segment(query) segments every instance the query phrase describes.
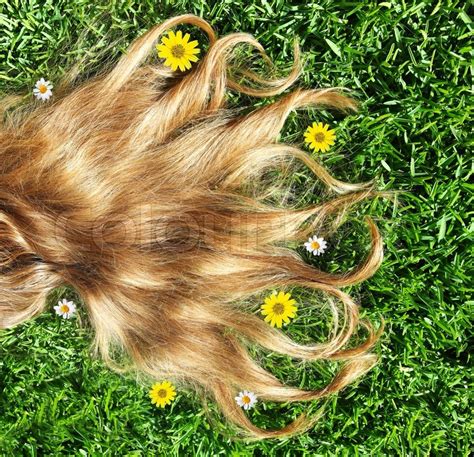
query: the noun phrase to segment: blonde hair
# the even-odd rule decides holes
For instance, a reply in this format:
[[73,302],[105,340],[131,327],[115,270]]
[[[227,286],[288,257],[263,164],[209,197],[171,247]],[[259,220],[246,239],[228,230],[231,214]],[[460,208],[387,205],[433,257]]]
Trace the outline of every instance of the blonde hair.
[[[358,267],[345,274],[330,274],[308,264],[292,249],[314,233],[331,233],[341,224],[352,205],[382,194],[374,189],[374,183],[351,184],[335,179],[319,162],[296,145],[280,143],[277,138],[290,112],[297,108],[324,107],[350,113],[358,110],[358,103],[339,88],[311,89],[298,88],[245,115],[227,105],[226,88],[259,98],[279,95],[294,83],[303,69],[298,44],[294,41],[294,63],[287,77],[265,79],[244,66],[230,65],[236,46],[245,43],[257,48],[271,69],[275,70],[260,43],[247,33],[234,33],[218,39],[212,27],[202,18],[188,14],[166,20],[135,40],[113,68],[74,85],[76,75],[72,69],[55,88],[54,98],[46,103],[37,102],[9,111],[19,97],[3,97],[4,120],[0,132],[0,328],[11,327],[44,311],[48,294],[60,285],[71,285],[82,296],[94,331],[93,352],[118,372],[136,371],[157,380],[166,377],[214,399],[228,420],[249,439],[287,436],[304,432],[318,419],[302,415],[281,429],[265,430],[254,425],[233,398],[242,388],[255,392],[259,399],[282,402],[318,399],[339,391],[373,366],[378,356],[369,352],[383,331],[383,321],[377,333],[370,322],[359,318],[359,305],[339,288],[358,283],[372,276],[383,260],[382,236],[371,218],[365,218],[371,237],[370,253]],[[274,287],[284,288],[294,286],[325,292],[333,319],[333,333],[325,344],[302,345],[246,308],[256,295]],[[325,388],[308,391],[285,385],[248,355],[249,343],[298,359],[343,361],[343,367]],[[165,31],[181,23],[199,27],[209,36],[209,49],[188,73],[178,74],[156,62],[147,61],[154,43]],[[293,163],[295,159],[304,163],[334,196],[330,199],[304,208],[277,207],[267,201],[283,184],[269,181],[267,171]],[[345,347],[360,324],[367,330],[368,337],[358,347]],[[129,356],[129,364],[113,359],[116,350]],[[254,83],[246,85],[229,75],[230,71]]]

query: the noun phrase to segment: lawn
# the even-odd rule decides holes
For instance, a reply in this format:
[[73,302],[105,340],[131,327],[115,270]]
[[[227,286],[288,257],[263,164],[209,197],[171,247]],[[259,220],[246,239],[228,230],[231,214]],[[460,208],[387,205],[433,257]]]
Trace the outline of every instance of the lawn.
[[[90,55],[83,75],[93,74],[105,60],[116,60],[134,38],[168,17],[184,13],[194,13],[208,20],[220,36],[239,31],[254,34],[284,75],[292,63],[292,37],[298,37],[307,66],[297,85],[308,87],[345,86],[363,103],[360,112],[346,116],[330,110],[304,109],[290,114],[280,140],[303,145],[303,132],[312,121],[328,122],[337,132],[336,144],[320,159],[336,178],[356,183],[376,177],[381,189],[406,191],[394,201],[378,199],[362,205],[329,241],[331,247],[324,257],[307,260],[326,270],[342,272],[354,267],[366,251],[368,238],[363,223],[364,214],[372,214],[384,237],[384,262],[376,274],[362,284],[344,289],[361,302],[363,316],[377,322],[382,314],[388,323],[377,350],[381,362],[359,381],[323,403],[261,403],[248,414],[256,424],[266,427],[281,426],[304,411],[314,412],[325,404],[325,414],[309,433],[291,438],[250,443],[231,440],[222,421],[209,422],[194,392],[179,391],[176,400],[166,410],[153,407],[148,397],[148,387],[130,376],[117,375],[89,355],[91,332],[85,311],[79,306],[78,319],[64,320],[55,315],[53,307],[61,297],[81,301],[72,288],[56,289],[47,311],[34,320],[0,332],[0,456],[71,455],[163,455],[296,456],[300,455],[381,456],[469,455],[473,427],[469,343],[472,339],[472,185],[469,181],[472,164],[472,25],[466,1],[413,2],[265,1],[161,1],[139,0],[96,2],[90,0],[26,1],[7,0],[0,3],[0,91],[30,91],[41,75],[53,81],[81,56]],[[256,358],[283,381],[304,388],[315,388],[330,380],[338,364],[304,363],[254,348]],[[323,340],[327,329],[318,311],[318,295],[295,289],[297,299],[308,304],[285,331],[298,341]],[[308,170],[300,166],[288,182],[293,200],[305,205],[317,199],[320,188]],[[272,101],[231,93],[232,104],[255,107]],[[258,54],[243,46],[242,50],[259,69]],[[204,34],[195,29],[197,40],[204,42]]]

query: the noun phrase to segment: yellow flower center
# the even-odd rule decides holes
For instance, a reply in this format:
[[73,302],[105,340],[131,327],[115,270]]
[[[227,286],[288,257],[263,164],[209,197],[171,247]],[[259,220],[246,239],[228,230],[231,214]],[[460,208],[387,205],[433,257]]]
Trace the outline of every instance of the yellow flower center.
[[324,133],[320,132],[318,133],[316,133],[314,137],[316,142],[322,143],[325,139],[325,137]]
[[185,53],[185,48],[180,44],[176,45],[174,45],[171,50],[172,55],[176,58],[182,58]]
[[315,249],[316,250],[320,248],[320,244],[316,241],[313,241],[311,244],[312,249]]
[[247,404],[251,402],[251,400],[249,396],[245,395],[242,398],[243,403]]
[[42,84],[40,84],[38,90],[39,88],[39,92],[44,93],[48,92],[46,91],[48,90],[46,85]]
[[157,394],[159,398],[165,398],[167,395],[167,391],[164,389],[160,389]]
[[276,314],[283,314],[285,308],[283,304],[281,303],[275,303],[273,307],[273,312]]
[[65,313],[69,312],[70,308],[69,309],[68,305],[63,304],[60,309],[61,311],[61,312]]

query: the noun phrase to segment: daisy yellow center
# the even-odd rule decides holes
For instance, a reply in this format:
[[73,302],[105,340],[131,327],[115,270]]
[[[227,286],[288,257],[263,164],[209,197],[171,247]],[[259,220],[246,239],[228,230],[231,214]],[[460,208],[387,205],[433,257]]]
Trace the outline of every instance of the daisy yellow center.
[[247,404],[250,403],[251,400],[249,396],[245,395],[242,398],[243,403]]
[[157,393],[158,397],[163,398],[165,398],[167,395],[167,391],[164,389],[160,389]]
[[320,133],[316,133],[314,137],[316,142],[320,142],[320,143],[324,141],[325,140],[325,136],[324,133],[318,132]]
[[176,58],[180,58],[184,56],[185,52],[185,48],[180,44],[176,45],[174,45],[171,50],[172,55]]
[[320,248],[320,244],[316,241],[313,241],[311,244],[312,249],[318,249]]
[[284,305],[281,303],[275,303],[273,307],[273,312],[276,314],[283,314],[285,309]]
[[66,304],[62,305],[60,309],[61,311],[61,312],[65,313],[69,312],[69,308],[68,305],[64,305]]
[[46,85],[41,84],[40,86],[39,84],[39,92],[44,93],[46,93],[48,89],[47,89]]

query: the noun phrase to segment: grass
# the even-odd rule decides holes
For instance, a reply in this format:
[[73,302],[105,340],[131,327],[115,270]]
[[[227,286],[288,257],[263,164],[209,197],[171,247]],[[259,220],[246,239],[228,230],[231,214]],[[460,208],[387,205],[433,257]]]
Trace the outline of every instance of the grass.
[[[262,456],[469,455],[473,422],[469,375],[472,309],[472,196],[469,121],[472,128],[472,28],[467,2],[448,0],[436,2],[347,2],[233,1],[205,2],[201,0],[92,2],[87,0],[0,2],[0,91],[29,91],[40,75],[53,79],[80,56],[88,54],[90,71],[106,59],[116,59],[133,39],[167,17],[187,12],[198,14],[211,22],[220,36],[237,31],[250,32],[261,42],[277,65],[287,69],[292,59],[292,36],[298,36],[307,64],[299,84],[308,87],[344,86],[354,90],[363,105],[360,113],[346,117],[334,112],[302,110],[291,115],[282,134],[285,140],[302,141],[303,131],[312,120],[324,120],[337,130],[336,144],[321,158],[335,176],[355,183],[376,176],[382,188],[406,190],[401,203],[374,201],[362,208],[330,239],[331,251],[319,260],[307,260],[332,271],[343,271],[357,264],[368,240],[361,223],[363,214],[372,214],[381,228],[385,244],[385,261],[375,276],[359,286],[345,289],[361,301],[364,316],[376,321],[381,313],[389,323],[378,349],[382,361],[357,384],[328,399],[323,419],[310,433],[294,438],[248,444],[232,441],[218,433],[224,426],[208,422],[193,392],[181,392],[170,408],[159,410],[149,403],[148,392],[131,377],[120,377],[89,356],[89,328],[55,317],[52,305],[61,297],[76,298],[72,289],[55,290],[49,310],[34,320],[0,333],[0,455],[197,455]],[[254,350],[265,366],[285,381],[307,389],[327,382],[337,366],[296,362]],[[269,427],[283,424],[303,411],[315,411],[322,404],[261,404],[249,414],[256,424]],[[286,331],[297,340],[323,339],[325,327],[316,307],[305,309]],[[318,185],[303,167],[292,176],[291,185],[309,204]],[[263,101],[235,95],[235,103],[259,105]],[[294,294],[315,304],[318,297],[300,289]],[[68,48],[85,28],[90,31],[80,46]],[[109,38],[122,39],[102,56]]]

